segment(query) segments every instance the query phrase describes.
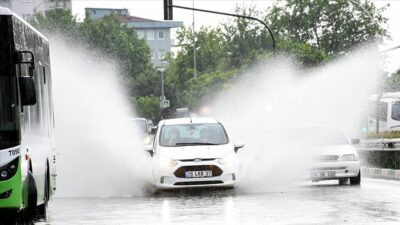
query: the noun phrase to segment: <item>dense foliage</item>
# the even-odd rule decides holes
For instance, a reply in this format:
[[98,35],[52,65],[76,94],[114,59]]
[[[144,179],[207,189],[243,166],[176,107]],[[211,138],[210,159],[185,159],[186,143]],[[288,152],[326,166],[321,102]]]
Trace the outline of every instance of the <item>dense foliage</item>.
[[388,19],[383,16],[386,7],[378,9],[371,1],[335,0],[288,0],[284,1],[280,1],[269,10],[268,20],[276,33],[281,38],[292,40],[303,43],[307,43],[328,54],[343,54],[355,47],[366,42],[380,40],[388,35],[385,27]]

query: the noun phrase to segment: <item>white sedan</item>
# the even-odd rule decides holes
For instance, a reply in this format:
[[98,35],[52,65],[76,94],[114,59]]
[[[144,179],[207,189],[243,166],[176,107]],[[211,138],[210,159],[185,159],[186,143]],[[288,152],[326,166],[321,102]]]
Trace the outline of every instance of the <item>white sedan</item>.
[[161,189],[187,188],[200,187],[233,187],[238,178],[238,159],[236,153],[245,144],[233,144],[230,140],[223,125],[217,120],[213,118],[181,118],[160,121],[155,137],[153,145],[145,147],[152,157],[153,169],[153,177],[156,188]]
[[[304,128],[291,130],[287,139],[292,147],[301,150],[304,154],[309,153],[312,157],[310,169],[310,179],[315,182],[323,180],[338,180],[339,184],[343,184],[350,180],[350,185],[359,185],[361,181],[361,177],[359,157],[356,150],[340,129],[331,127],[316,127],[314,128]],[[355,139],[353,142],[357,142]]]

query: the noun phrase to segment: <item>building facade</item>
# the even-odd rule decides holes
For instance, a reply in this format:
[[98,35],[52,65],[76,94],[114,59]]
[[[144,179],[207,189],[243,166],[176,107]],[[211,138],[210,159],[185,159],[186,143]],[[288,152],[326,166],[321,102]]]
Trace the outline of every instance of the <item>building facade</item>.
[[149,46],[150,47],[153,65],[156,67],[160,67],[162,65],[162,61],[167,53],[171,52],[171,48],[173,45],[173,41],[171,35],[171,28],[178,28],[183,26],[183,22],[177,21],[159,21],[148,19],[131,16],[127,9],[118,9],[96,8],[85,8],[86,15],[92,19],[99,19],[105,16],[113,14],[119,18],[121,22],[125,23],[130,28],[135,29],[137,33],[139,38],[145,39]]
[[71,10],[71,0],[0,0],[0,6],[8,8],[26,20],[30,20],[34,14],[39,13],[44,13],[48,10],[59,8],[65,8]]

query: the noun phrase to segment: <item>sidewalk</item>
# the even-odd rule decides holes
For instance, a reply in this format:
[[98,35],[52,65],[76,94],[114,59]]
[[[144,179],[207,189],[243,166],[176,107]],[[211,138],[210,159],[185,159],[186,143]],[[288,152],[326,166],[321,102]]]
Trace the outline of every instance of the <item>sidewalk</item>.
[[363,167],[362,166],[361,171],[362,176],[374,178],[384,179],[395,180],[400,180],[400,170],[387,169],[379,168],[373,168]]

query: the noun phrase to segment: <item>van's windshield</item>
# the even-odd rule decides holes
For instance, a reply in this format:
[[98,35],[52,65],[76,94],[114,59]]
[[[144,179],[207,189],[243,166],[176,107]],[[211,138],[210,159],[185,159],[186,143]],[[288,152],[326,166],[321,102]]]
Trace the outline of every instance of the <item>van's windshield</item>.
[[160,145],[166,147],[188,146],[201,145],[218,145],[227,144],[229,141],[225,130],[221,124],[217,123],[205,123],[203,124],[190,124],[168,125],[162,126],[160,137]]

